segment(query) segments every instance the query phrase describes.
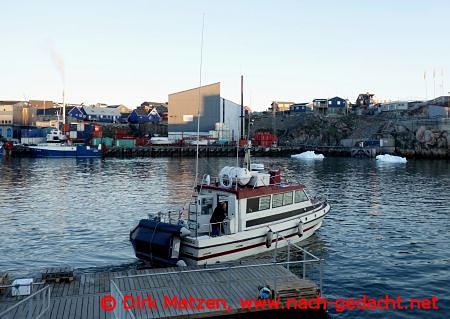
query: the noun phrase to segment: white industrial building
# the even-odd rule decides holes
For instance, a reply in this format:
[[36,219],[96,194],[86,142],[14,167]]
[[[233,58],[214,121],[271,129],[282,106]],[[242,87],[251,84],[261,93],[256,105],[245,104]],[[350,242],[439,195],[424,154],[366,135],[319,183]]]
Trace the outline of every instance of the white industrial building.
[[240,135],[241,111],[241,106],[220,96],[220,82],[219,82],[175,93],[169,94],[168,101],[168,131],[170,139],[178,139],[197,135],[198,115],[200,113],[200,127],[199,132],[201,136],[230,141],[238,140]]

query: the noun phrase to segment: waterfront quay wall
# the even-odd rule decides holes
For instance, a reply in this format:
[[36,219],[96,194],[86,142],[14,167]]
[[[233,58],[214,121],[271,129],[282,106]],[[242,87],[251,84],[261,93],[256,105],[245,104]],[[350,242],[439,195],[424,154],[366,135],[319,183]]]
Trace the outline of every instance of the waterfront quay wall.
[[[105,156],[108,157],[196,157],[197,146],[147,146],[143,147],[126,148],[114,147],[107,149]],[[252,156],[257,157],[283,157],[301,153],[308,150],[313,150],[326,156],[351,157],[351,149],[343,147],[310,147],[302,145],[303,146],[285,146],[265,148],[261,147],[252,148]],[[235,146],[199,146],[199,157],[235,157],[237,152],[239,152],[239,156],[244,156],[245,149],[241,147],[237,150]]]
[[[318,146],[298,145],[296,146],[260,147],[254,147],[251,152],[253,157],[287,157],[307,151],[313,151],[320,154],[324,154],[327,157],[352,157],[352,154],[360,154],[362,150],[371,155],[363,157],[373,157],[379,154],[393,154],[411,158],[446,159],[450,159],[450,149],[431,149],[416,147],[417,148],[391,147],[362,148],[339,146]],[[196,157],[197,147],[192,145],[185,146],[159,145],[157,146],[129,147],[111,147],[106,150],[105,157],[172,157],[176,158],[189,157]],[[199,146],[199,157],[235,157],[237,150],[235,146],[214,146],[210,145],[206,146]],[[23,146],[15,146],[10,157],[30,157],[31,153],[29,149]],[[240,157],[244,156],[245,149],[241,147],[238,151]]]

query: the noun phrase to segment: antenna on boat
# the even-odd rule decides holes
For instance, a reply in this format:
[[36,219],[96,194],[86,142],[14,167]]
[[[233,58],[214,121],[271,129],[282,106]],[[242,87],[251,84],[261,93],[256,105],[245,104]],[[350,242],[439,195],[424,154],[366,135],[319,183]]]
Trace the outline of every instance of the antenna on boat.
[[66,116],[65,107],[65,96],[64,87],[62,93],[62,99],[63,107],[62,112],[63,124],[63,128],[66,123],[66,118],[65,114]]
[[199,148],[199,141],[200,119],[200,113],[201,97],[202,75],[203,50],[204,35],[204,31],[205,13],[203,13],[202,22],[201,43],[200,61],[199,76],[198,100],[197,122],[197,129],[196,162],[196,167],[194,185],[194,189],[195,189],[197,185],[198,176]]

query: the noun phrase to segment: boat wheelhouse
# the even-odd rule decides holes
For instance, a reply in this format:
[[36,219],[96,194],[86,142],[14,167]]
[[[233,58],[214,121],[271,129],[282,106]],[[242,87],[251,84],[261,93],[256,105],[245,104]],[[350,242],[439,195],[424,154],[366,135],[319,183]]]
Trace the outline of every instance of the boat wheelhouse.
[[[130,233],[130,238],[137,257],[149,261],[153,264],[160,266],[189,265],[199,265],[230,261],[269,251],[275,248],[275,241],[279,248],[287,245],[286,239],[296,243],[309,237],[320,227],[331,206],[322,198],[311,198],[305,191],[305,186],[300,184],[289,184],[281,181],[279,170],[266,171],[250,171],[244,168],[234,167],[224,167],[216,180],[211,183],[208,175],[198,187],[188,208],[179,212],[149,214],[149,218],[142,220]],[[222,202],[227,202],[226,219],[215,224],[210,222],[214,210]],[[221,232],[218,236],[214,236],[213,227],[220,223]]]

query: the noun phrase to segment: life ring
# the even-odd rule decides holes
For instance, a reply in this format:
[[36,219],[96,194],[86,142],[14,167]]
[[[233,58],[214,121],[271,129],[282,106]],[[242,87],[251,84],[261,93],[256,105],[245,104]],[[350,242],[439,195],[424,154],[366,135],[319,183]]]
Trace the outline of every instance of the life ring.
[[302,237],[304,232],[303,229],[303,223],[301,220],[298,225],[298,236],[301,237]]
[[266,247],[269,248],[271,247],[273,238],[273,233],[271,229],[270,228],[266,235]]
[[230,188],[232,185],[232,180],[229,175],[229,174],[224,173],[226,174],[221,174],[219,180],[221,186],[225,188]]

